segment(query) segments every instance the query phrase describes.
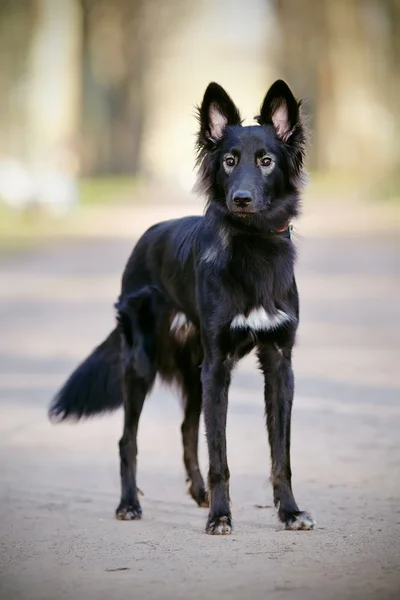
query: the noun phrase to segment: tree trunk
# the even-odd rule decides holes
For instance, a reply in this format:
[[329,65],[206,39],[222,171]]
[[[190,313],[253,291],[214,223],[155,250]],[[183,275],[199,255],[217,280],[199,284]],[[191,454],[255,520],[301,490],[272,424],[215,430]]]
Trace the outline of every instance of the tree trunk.
[[84,171],[89,174],[126,173],[133,174],[140,169],[141,146],[145,114],[144,99],[145,94],[143,81],[147,58],[147,45],[149,41],[143,33],[145,0],[115,0],[111,3],[107,0],[82,0],[84,11],[84,59],[83,76],[85,93],[82,120],[82,143]]
[[75,0],[35,0],[35,21],[28,61],[29,70],[28,125],[30,148],[30,163],[35,168],[54,166],[66,171],[75,171],[77,166],[77,150],[76,146],[80,107],[81,17],[80,4]]
[[[282,46],[279,56],[283,72],[295,89],[307,98],[306,108],[312,113],[311,125],[312,133],[311,167],[324,171],[356,174],[366,181],[376,180],[392,169],[398,146],[394,124],[396,107],[393,77],[394,65],[391,72],[389,61],[391,42],[393,56],[398,50],[400,31],[389,14],[389,8],[398,15],[398,0],[305,0],[296,3],[291,0],[277,0],[276,5],[278,21],[282,37]],[[394,33],[390,35],[390,23]]]

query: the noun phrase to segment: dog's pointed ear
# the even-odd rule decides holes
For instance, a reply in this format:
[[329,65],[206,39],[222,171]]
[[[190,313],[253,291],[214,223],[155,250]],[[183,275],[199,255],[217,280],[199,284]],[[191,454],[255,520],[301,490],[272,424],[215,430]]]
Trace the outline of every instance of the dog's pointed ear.
[[201,137],[205,140],[216,142],[222,138],[226,125],[241,125],[241,117],[238,109],[230,97],[219,84],[212,82],[208,86],[205,92],[202,103],[199,109],[200,133]]
[[298,124],[300,116],[300,102],[297,101],[287,84],[282,80],[277,80],[270,88],[266,95],[262,105],[260,115],[256,118],[260,125],[273,125],[279,138],[285,142],[289,141],[295,127]]

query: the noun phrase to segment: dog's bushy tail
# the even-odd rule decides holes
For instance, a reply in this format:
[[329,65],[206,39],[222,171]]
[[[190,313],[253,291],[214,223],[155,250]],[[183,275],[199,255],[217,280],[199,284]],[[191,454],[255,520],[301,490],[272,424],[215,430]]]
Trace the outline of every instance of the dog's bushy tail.
[[120,332],[116,327],[107,338],[78,366],[52,401],[48,413],[51,420],[56,422],[66,420],[77,420],[90,417],[108,411],[113,411],[120,407],[123,402],[120,372]]

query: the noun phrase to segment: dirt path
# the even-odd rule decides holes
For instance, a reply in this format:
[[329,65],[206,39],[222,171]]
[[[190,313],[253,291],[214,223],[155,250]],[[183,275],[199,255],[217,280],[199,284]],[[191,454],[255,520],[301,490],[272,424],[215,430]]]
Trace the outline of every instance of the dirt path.
[[[241,600],[276,599],[317,600],[322,599],[387,600],[400,597],[400,348],[400,245],[393,235],[384,237],[310,238],[300,240],[299,284],[301,296],[302,321],[295,358],[297,385],[293,424],[293,466],[295,494],[301,507],[313,512],[319,524],[314,532],[285,532],[279,527],[270,506],[272,494],[268,483],[269,454],[263,421],[262,382],[251,357],[241,364],[234,378],[229,409],[228,438],[235,531],[231,537],[215,538],[203,534],[206,510],[196,508],[185,492],[179,433],[180,405],[169,390],[157,388],[145,407],[140,433],[139,482],[145,494],[142,522],[120,523],[112,518],[119,494],[117,443],[121,430],[121,413],[76,426],[51,426],[46,419],[47,402],[76,363],[105,336],[113,324],[112,304],[119,292],[119,276],[132,245],[126,239],[74,240],[31,253],[0,259],[0,442],[1,518],[0,598],[6,600],[110,599],[161,600],[198,599]],[[203,473],[206,465],[205,438],[200,436]]]

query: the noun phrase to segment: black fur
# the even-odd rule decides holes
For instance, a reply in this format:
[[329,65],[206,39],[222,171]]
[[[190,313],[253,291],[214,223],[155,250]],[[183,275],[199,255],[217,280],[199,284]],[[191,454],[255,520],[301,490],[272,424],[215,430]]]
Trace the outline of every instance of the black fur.
[[122,393],[120,371],[120,332],[116,327],[102,344],[98,346],[86,360],[77,367],[52,402],[49,412],[50,420],[57,421],[67,419],[79,419],[103,412],[118,409],[122,404]]
[[[200,128],[197,141],[199,177],[198,188],[208,196],[205,217],[191,217],[159,223],[145,232],[132,252],[123,275],[121,293],[117,306],[118,328],[72,375],[51,406],[50,414],[63,418],[89,416],[124,404],[125,424],[120,446],[122,493],[116,516],[121,519],[141,518],[136,482],[137,428],[144,401],[152,386],[157,373],[167,382],[177,384],[184,400],[184,417],[182,428],[184,459],[191,494],[199,505],[211,504],[206,529],[207,533],[228,533],[231,529],[229,490],[229,472],[226,449],[226,422],[229,386],[233,367],[240,358],[255,348],[265,380],[265,405],[271,453],[274,500],[280,520],[289,528],[310,529],[314,523],[308,514],[299,511],[291,490],[290,445],[290,425],[294,386],[291,358],[299,316],[298,297],[294,274],[295,250],[289,234],[289,223],[299,212],[299,195],[304,173],[305,132],[300,113],[300,104],[283,81],[276,81],[267,94],[255,126],[243,127],[238,109],[223,89],[216,83],[209,84],[198,112]],[[209,455],[208,493],[199,470],[197,452],[199,419],[203,408]],[[118,356],[121,376],[118,383]]]

